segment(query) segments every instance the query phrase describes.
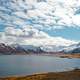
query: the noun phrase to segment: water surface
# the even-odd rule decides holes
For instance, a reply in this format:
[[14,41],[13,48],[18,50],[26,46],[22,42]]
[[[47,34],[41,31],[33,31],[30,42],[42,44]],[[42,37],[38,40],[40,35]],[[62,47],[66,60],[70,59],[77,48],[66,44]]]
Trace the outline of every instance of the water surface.
[[67,70],[71,70],[75,68],[75,67],[80,68],[80,59],[75,58],[73,59],[62,58],[49,56],[44,56],[30,55],[2,55],[4,56],[0,56],[0,77],[7,76],[22,75],[31,75],[37,73],[53,72],[59,71],[58,72]]

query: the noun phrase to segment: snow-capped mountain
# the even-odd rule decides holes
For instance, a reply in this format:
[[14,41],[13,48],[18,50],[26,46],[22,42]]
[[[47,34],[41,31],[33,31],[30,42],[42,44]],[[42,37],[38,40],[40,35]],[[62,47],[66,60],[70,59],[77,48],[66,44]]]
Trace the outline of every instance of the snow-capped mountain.
[[14,47],[17,48],[22,48],[27,51],[40,52],[44,52],[42,51],[47,52],[59,52],[63,50],[65,47],[66,49],[66,46],[60,45],[54,45],[56,44],[52,45],[37,45],[39,46],[33,45],[25,45],[13,44],[14,45],[9,45]]
[[5,43],[0,43],[0,54],[6,54],[4,55],[9,54],[11,54],[12,53],[13,55],[13,51],[15,53],[16,52],[15,48],[11,48],[10,46],[3,44]]
[[51,45],[42,46],[44,45],[38,46],[30,45],[26,45],[14,44],[10,45],[2,43],[0,43],[0,53],[3,54],[22,54],[35,53],[40,53],[53,52],[58,52],[62,51],[65,46],[61,46]]
[[56,45],[48,45],[44,46],[40,46],[42,47],[40,48],[46,52],[59,52],[63,50],[63,48],[67,47],[66,46],[62,46],[58,45],[60,46]]
[[66,53],[80,53],[80,43],[76,43],[78,44],[73,44],[63,49],[65,50],[62,50]]
[[19,48],[26,50],[24,51],[29,52],[38,53],[43,52],[43,51],[39,46],[27,45],[18,45],[14,48],[19,49],[21,49]]
[[2,43],[0,43],[0,54],[23,54],[36,53],[40,53],[53,52],[53,53],[56,52],[54,53],[59,52],[70,53],[68,54],[73,53],[80,53],[80,43],[74,44],[69,46],[65,46],[53,45],[48,45],[44,46],[44,45],[39,46],[29,45],[23,45],[15,44],[9,45]]
[[6,54],[4,55],[11,54],[24,54],[35,53],[39,53],[44,52],[43,49],[42,51],[40,47],[38,47],[31,45],[18,45],[20,44],[7,45],[3,43],[0,43],[0,54]]

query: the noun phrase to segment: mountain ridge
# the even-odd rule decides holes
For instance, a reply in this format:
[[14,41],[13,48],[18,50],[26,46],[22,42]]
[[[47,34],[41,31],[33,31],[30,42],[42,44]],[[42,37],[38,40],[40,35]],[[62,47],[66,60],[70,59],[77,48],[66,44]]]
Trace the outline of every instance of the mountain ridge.
[[3,55],[10,54],[25,54],[36,53],[34,54],[38,53],[36,54],[40,53],[38,54],[45,53],[53,53],[51,54],[56,53],[54,54],[59,53],[63,53],[67,54],[68,53],[69,54],[80,53],[80,43],[71,45],[66,47],[64,46],[57,46],[57,47],[53,45],[52,47],[52,45],[40,46],[28,45],[24,45],[14,44],[10,45],[2,43],[0,43],[0,54],[5,54]]

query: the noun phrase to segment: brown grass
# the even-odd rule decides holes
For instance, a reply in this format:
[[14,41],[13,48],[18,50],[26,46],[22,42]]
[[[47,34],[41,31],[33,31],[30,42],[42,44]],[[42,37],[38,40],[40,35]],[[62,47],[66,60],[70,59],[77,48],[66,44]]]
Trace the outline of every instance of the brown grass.
[[80,54],[75,54],[77,53],[73,54],[63,54],[59,56],[62,58],[80,58]]
[[54,73],[50,73],[38,74],[28,76],[22,77],[12,77],[4,78],[0,78],[0,80],[80,80],[80,70],[78,69],[74,69],[76,70],[64,72],[60,72],[56,73],[58,72]]

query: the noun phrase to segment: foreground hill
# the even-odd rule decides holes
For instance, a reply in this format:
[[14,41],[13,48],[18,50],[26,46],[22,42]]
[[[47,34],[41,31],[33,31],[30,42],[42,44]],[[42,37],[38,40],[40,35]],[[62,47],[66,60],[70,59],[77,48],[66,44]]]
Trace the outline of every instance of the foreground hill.
[[80,80],[80,70],[78,69],[76,69],[72,71],[62,72],[51,73],[53,72],[49,73],[39,74],[36,74],[28,76],[20,77],[12,77],[4,78],[0,78],[0,80]]

